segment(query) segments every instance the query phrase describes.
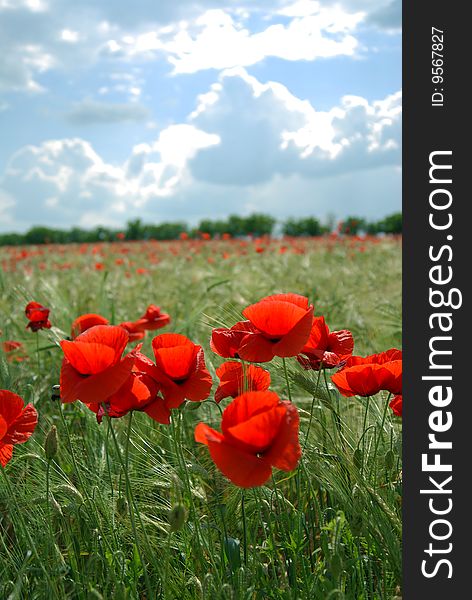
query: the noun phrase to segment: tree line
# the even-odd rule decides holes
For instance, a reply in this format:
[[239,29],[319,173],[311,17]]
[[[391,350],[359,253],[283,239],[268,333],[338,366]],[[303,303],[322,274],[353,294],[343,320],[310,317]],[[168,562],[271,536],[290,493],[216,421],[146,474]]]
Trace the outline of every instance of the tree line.
[[270,215],[257,213],[244,217],[233,214],[224,220],[203,219],[196,227],[190,227],[184,222],[164,222],[157,224],[145,224],[139,219],[130,220],[122,230],[99,226],[90,230],[74,227],[68,230],[56,229],[44,226],[34,226],[24,233],[0,233],[0,246],[11,245],[87,243],[105,241],[128,240],[173,240],[181,238],[200,238],[204,234],[213,238],[225,236],[236,237],[271,235],[275,233],[296,237],[307,236],[321,236],[335,231],[345,235],[356,235],[363,233],[374,235],[381,233],[390,234],[402,234],[402,213],[394,213],[379,221],[368,221],[362,217],[351,216],[336,225],[333,221],[324,223],[315,217],[293,218],[280,222]]

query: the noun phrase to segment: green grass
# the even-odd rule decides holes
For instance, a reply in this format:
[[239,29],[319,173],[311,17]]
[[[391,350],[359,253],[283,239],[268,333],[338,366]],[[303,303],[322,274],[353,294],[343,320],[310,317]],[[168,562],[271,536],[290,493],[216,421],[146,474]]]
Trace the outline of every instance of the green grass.
[[[346,328],[354,332],[355,354],[365,354],[401,346],[401,258],[399,241],[386,240],[379,243],[315,241],[295,242],[305,253],[295,253],[292,244],[273,242],[259,255],[253,245],[236,242],[112,244],[94,247],[46,247],[17,259],[18,250],[1,249],[0,298],[2,340],[22,340],[31,358],[23,362],[8,362],[1,356],[0,388],[14,391],[36,406],[40,416],[35,434],[25,445],[15,447],[13,459],[0,475],[0,597],[11,599],[156,599],[393,599],[401,594],[401,421],[384,409],[388,397],[382,393],[372,399],[342,398],[327,377],[303,370],[294,359],[287,360],[290,389],[301,416],[300,437],[303,453],[299,468],[289,473],[274,470],[274,479],[262,487],[241,492],[216,470],[205,446],[194,443],[193,429],[200,420],[219,429],[220,411],[215,402],[189,403],[173,413],[172,426],[159,425],[142,413],[98,425],[93,414],[79,402],[62,407],[50,399],[52,386],[58,383],[62,353],[56,342],[69,334],[71,321],[80,313],[99,312],[115,323],[138,318],[151,302],[159,305],[172,316],[172,324],[163,330],[183,333],[204,347],[207,365],[216,382],[215,369],[223,360],[208,349],[211,327],[234,324],[244,306],[274,292],[294,292],[308,296],[333,330]],[[51,308],[52,330],[34,334],[25,330],[24,305],[34,299]],[[287,385],[280,360],[269,363],[273,389],[287,399]],[[59,451],[49,465],[42,446],[52,423],[58,427]],[[184,514],[182,528],[170,532],[169,514],[173,510]],[[152,358],[149,332],[142,351]],[[100,260],[107,267],[98,272],[93,265]],[[114,264],[119,256],[125,264]]]

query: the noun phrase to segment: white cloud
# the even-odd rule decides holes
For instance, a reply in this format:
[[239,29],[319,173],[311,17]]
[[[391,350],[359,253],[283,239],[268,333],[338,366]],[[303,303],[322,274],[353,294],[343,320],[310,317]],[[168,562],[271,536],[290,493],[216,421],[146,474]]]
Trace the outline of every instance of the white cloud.
[[[158,52],[164,54],[174,68],[174,74],[191,73],[207,69],[224,69],[233,67],[254,65],[267,57],[276,57],[292,61],[328,58],[342,55],[353,56],[359,43],[352,34],[364,17],[363,12],[347,13],[338,6],[324,8],[317,2],[309,2],[310,10],[304,13],[279,11],[279,15],[290,17],[288,24],[282,22],[271,24],[261,31],[254,33],[244,26],[240,16],[221,9],[208,10],[192,21],[182,21],[175,25],[145,32],[135,36],[129,34],[106,42],[103,49],[107,54],[132,59],[139,56],[152,60]],[[278,17],[275,12],[272,17]]]
[[261,83],[241,69],[224,71],[207,94],[200,96],[198,106],[189,118],[198,128],[219,135],[220,145],[201,150],[189,163],[190,171],[198,179],[219,184],[250,185],[271,179],[275,174],[287,175],[298,173],[308,177],[321,177],[357,169],[364,169],[387,164],[400,164],[401,114],[401,92],[377,102],[369,103],[363,97],[345,96],[339,105],[327,111],[318,111],[309,103],[293,96],[285,86],[276,82]]
[[[173,124],[160,131],[155,142],[135,145],[128,158],[123,164],[111,164],[98,154],[88,142],[80,138],[51,140],[38,145],[25,146],[12,156],[0,184],[3,196],[3,211],[17,222],[46,223],[53,225],[90,224],[121,224],[133,214],[159,215],[163,218],[175,218],[180,211],[189,218],[247,209],[255,205],[268,210],[272,198],[277,211],[287,214],[325,213],[328,206],[342,210],[344,195],[347,211],[354,196],[356,212],[384,214],[386,205],[399,206],[401,111],[401,92],[372,103],[358,96],[345,96],[338,105],[327,111],[318,111],[307,101],[298,98],[279,82],[262,83],[241,69],[232,69],[224,72],[207,93],[200,96],[186,123]],[[386,199],[376,207],[372,205],[375,190],[385,192],[385,178],[392,182]],[[311,211],[307,199],[297,199],[297,190],[319,194]]]
[[60,39],[65,42],[72,43],[76,43],[79,39],[80,36],[78,32],[66,28],[61,31],[60,35]]
[[325,59],[340,56],[356,56],[362,46],[358,39],[363,24],[398,31],[401,13],[400,0],[325,0],[318,2],[311,0],[226,0],[223,10],[221,0],[143,0],[134,4],[124,0],[83,0],[79,3],[72,3],[67,0],[0,0],[0,56],[0,93],[22,92],[33,93],[44,91],[43,74],[54,69],[64,75],[79,72],[96,65],[104,65],[112,59],[118,66],[124,62],[168,60],[175,74],[193,73],[203,70],[255,65],[268,57],[276,57],[291,61]]

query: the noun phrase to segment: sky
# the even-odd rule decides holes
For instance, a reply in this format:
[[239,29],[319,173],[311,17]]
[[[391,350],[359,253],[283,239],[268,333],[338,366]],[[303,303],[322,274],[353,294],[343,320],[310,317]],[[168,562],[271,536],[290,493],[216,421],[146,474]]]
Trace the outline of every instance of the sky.
[[0,231],[24,231],[37,224],[60,228],[107,226],[120,228],[130,219],[140,218],[147,223],[182,220],[194,225],[202,218],[224,218],[231,214],[269,213],[278,218],[316,216],[322,219],[355,215],[377,220],[401,208],[401,1],[395,0],[137,0],[0,0]]

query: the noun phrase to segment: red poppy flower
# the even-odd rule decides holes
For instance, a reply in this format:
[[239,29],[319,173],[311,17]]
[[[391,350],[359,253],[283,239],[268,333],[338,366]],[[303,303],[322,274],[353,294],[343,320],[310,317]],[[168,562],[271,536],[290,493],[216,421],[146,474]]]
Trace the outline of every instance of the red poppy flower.
[[210,342],[210,346],[213,351],[224,358],[239,358],[238,352],[243,340],[247,335],[249,333],[256,333],[257,331],[251,324],[249,321],[242,321],[237,323],[230,328],[213,328]]
[[218,469],[236,485],[245,488],[261,486],[271,477],[272,466],[288,472],[295,469],[301,456],[301,450],[298,438],[299,424],[299,416],[296,407],[289,402],[280,400],[276,393],[269,391],[246,392],[233,400],[224,410],[221,425],[221,433],[200,422],[195,429],[195,441],[206,444],[209,448],[210,454]]
[[96,413],[99,424],[105,415],[114,418],[122,417],[133,410],[145,412],[152,418],[158,422],[164,424],[170,424],[170,411],[164,399],[158,395],[159,391],[159,386],[155,380],[145,372],[148,366],[153,364],[148,358],[138,352],[133,370],[130,375],[120,389],[108,398],[105,402],[101,403],[96,402],[87,404],[88,408]]
[[90,328],[97,325],[108,325],[109,323],[108,319],[100,315],[92,313],[88,313],[80,316],[75,319],[72,324],[71,329],[71,338],[74,339],[79,335]]
[[352,354],[354,343],[351,331],[343,330],[331,332],[326,324],[323,316],[314,318],[310,335],[307,343],[302,350],[301,354],[305,356],[298,356],[297,358],[301,365],[308,369],[318,370],[322,368],[333,368],[349,358]]
[[221,328],[213,330],[211,346],[214,351],[225,357],[238,357],[251,362],[268,362],[276,356],[283,357],[295,356],[300,353],[307,341],[310,333],[313,315],[313,306],[308,304],[308,298],[295,294],[277,294],[263,299],[257,303],[249,306],[242,312],[247,320],[238,323],[230,329]]
[[21,362],[28,359],[26,352],[22,343],[18,341],[7,340],[2,343],[2,349],[7,356],[7,362]]
[[402,360],[402,351],[395,348],[393,348],[383,352],[370,355],[366,357],[356,356],[352,356],[347,359],[345,367],[348,367],[356,365],[367,364],[384,364],[396,360]]
[[38,417],[36,409],[29,403],[25,408],[23,399],[19,396],[7,390],[0,390],[0,463],[4,468],[11,458],[14,445],[26,442],[33,433],[38,421]]
[[135,323],[136,329],[144,331],[147,330],[156,330],[162,328],[170,323],[170,317],[168,314],[161,312],[160,307],[151,304],[148,307],[144,315],[139,319]]
[[139,341],[145,337],[145,331],[139,328],[138,327],[136,322],[122,322],[119,326],[124,329],[128,333],[129,337],[129,342]]
[[216,369],[216,374],[221,381],[215,393],[215,401],[218,402],[227,397],[236,397],[246,391],[264,391],[268,389],[270,385],[270,373],[261,367],[254,365],[247,365],[244,367],[240,362],[230,361],[224,363]]
[[60,377],[61,400],[65,403],[80,400],[85,403],[103,402],[119,390],[129,377],[136,359],[135,351],[131,352],[122,358],[123,352],[128,342],[128,334],[123,328],[116,326],[97,325],[87,330],[72,341],[62,341],[61,345],[64,355]]
[[205,365],[204,355],[202,347],[195,344],[184,335],[167,333],[155,337],[152,342],[156,363],[153,369],[149,372],[160,385],[164,398],[169,408],[176,408],[187,399],[193,401],[202,401],[209,396],[212,385],[212,379]]
[[401,351],[392,349],[385,352],[364,357],[353,356],[346,361],[346,365],[342,369],[332,376],[332,380],[342,395],[349,397],[354,395],[365,396],[370,396],[375,394],[382,390],[386,390],[396,395],[402,393],[402,368]]
[[393,412],[396,416],[402,417],[402,394],[394,396],[394,397],[389,404],[389,405]]
[[51,324],[48,317],[49,317],[50,310],[39,303],[35,302],[31,302],[27,304],[25,310],[25,314],[29,322],[26,327],[31,329],[34,332],[44,328],[51,329]]

